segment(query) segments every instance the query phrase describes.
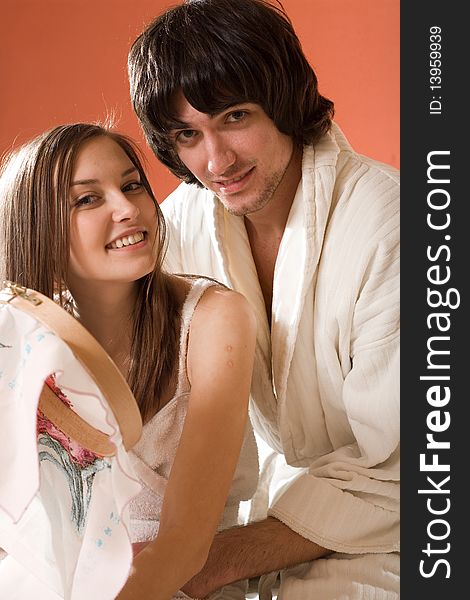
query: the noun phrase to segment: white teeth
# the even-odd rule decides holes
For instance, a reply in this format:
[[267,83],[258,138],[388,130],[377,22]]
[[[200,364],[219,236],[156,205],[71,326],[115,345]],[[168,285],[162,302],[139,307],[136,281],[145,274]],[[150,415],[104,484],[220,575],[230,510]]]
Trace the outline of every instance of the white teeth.
[[225,187],[241,180],[247,174],[244,174],[240,176],[232,179],[228,181],[222,183],[222,186]]
[[136,244],[144,239],[144,232],[137,232],[136,234],[125,236],[119,239],[112,242],[107,247],[113,249],[118,249],[124,246],[128,246]]

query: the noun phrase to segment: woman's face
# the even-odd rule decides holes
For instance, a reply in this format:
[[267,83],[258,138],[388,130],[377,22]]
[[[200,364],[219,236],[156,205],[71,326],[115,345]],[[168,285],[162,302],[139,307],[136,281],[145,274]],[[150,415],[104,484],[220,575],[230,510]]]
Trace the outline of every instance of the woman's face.
[[150,272],[155,265],[155,242],[157,227],[156,208],[152,199],[141,182],[139,172],[119,144],[107,136],[99,136],[84,142],[78,152],[73,170],[69,196],[71,206],[70,229],[70,256],[68,272],[69,286],[83,285],[87,282],[110,282],[124,283],[133,282]]

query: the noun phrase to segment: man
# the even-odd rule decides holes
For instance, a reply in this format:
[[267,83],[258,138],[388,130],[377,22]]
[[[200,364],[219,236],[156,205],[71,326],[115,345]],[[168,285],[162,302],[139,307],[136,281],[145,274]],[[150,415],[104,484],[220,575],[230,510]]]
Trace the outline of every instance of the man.
[[171,271],[207,274],[243,293],[250,300],[258,319],[257,353],[252,386],[251,420],[258,434],[278,455],[266,465],[263,476],[272,474],[271,486],[258,494],[255,503],[264,495],[269,499],[268,517],[217,534],[204,569],[183,590],[200,598],[231,581],[281,571],[280,598],[291,600],[374,599],[399,598],[399,426],[398,381],[399,322],[398,271],[399,264],[398,171],[355,153],[333,120],[333,103],[318,93],[317,80],[286,14],[277,6],[261,0],[200,0],[173,7],[154,21],[135,42],[128,57],[132,102],[155,156],[184,181],[162,204],[171,233],[166,265]]

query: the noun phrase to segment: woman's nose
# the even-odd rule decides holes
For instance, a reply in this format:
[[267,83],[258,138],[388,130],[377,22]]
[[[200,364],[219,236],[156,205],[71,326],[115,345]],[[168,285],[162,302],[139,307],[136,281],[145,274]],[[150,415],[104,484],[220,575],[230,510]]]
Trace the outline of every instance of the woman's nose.
[[136,204],[127,197],[124,193],[120,191],[113,196],[113,220],[117,221],[117,222],[125,220],[134,220],[140,214],[140,210]]

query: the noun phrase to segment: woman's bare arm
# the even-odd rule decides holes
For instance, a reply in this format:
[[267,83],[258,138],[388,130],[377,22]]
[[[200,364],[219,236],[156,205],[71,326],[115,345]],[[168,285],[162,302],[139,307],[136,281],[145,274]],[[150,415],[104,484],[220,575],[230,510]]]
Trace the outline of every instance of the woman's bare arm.
[[246,300],[238,293],[211,287],[200,300],[191,324],[188,353],[188,374],[191,384],[191,393],[184,428],[165,493],[158,536],[135,557],[131,575],[118,597],[119,600],[143,599],[167,600],[204,566],[224,508],[238,459],[245,431],[256,334],[255,318]]

